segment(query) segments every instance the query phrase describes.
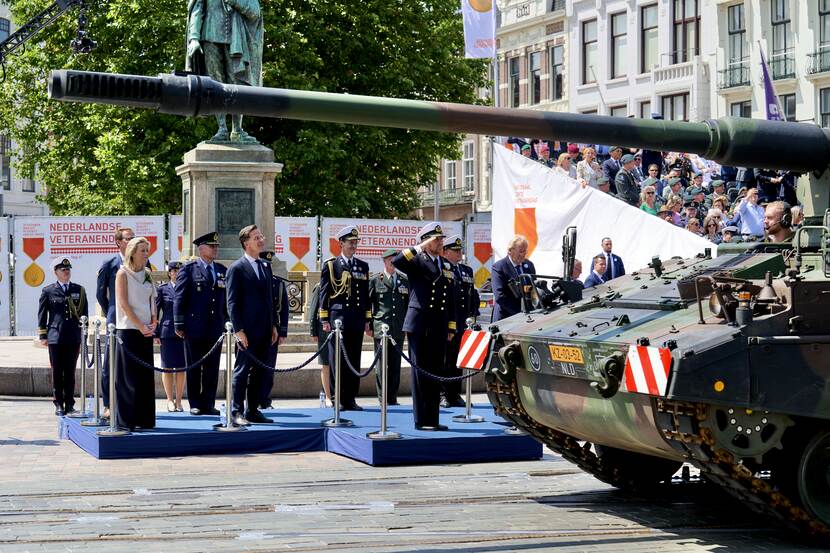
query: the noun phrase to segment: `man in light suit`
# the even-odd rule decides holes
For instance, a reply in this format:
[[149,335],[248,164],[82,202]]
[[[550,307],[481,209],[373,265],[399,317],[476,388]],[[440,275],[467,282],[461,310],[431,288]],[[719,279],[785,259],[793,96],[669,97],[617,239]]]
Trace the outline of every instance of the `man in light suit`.
[[606,262],[603,254],[599,254],[593,258],[593,269],[591,273],[585,281],[584,288],[591,288],[604,283],[605,279],[602,276],[606,269]]
[[507,256],[495,262],[492,269],[492,287],[494,298],[493,322],[514,315],[521,311],[521,299],[512,292],[509,286],[509,282],[520,278],[520,274],[536,274],[535,267],[531,261],[527,260],[528,242],[525,237],[518,235],[509,241]]
[[263,381],[270,376],[251,357],[267,365],[271,348],[278,341],[279,333],[275,317],[271,266],[259,257],[264,248],[265,238],[256,225],[248,225],[239,232],[239,239],[245,254],[230,266],[227,275],[227,296],[228,312],[236,338],[238,351],[236,358],[233,377],[233,408],[234,423],[238,425],[274,422],[262,415],[259,409],[262,396]]
[[625,268],[622,259],[617,255],[612,252],[612,240],[608,237],[603,238],[601,243],[603,252],[601,254],[605,259],[605,269],[602,275],[605,282],[621,276],[625,275]]

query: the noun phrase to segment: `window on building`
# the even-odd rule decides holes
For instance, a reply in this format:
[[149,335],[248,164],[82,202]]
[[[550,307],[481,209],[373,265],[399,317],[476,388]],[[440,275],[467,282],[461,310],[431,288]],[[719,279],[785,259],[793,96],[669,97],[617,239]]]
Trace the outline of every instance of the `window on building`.
[[695,56],[699,54],[699,34],[700,21],[698,0],[673,0],[673,60],[675,64],[689,61]]
[[519,57],[509,59],[509,84],[511,107],[519,107],[520,103],[520,72]]
[[10,21],[4,18],[0,18],[0,41],[5,40],[10,34]]
[[613,117],[628,117],[628,109],[627,105],[619,105],[617,106],[611,106],[609,109],[609,114]]
[[742,3],[729,6],[727,10],[728,20],[728,45],[729,49],[728,53],[730,66],[743,63],[747,57],[746,32],[744,14],[744,6]]
[[23,179],[22,184],[22,191],[25,192],[35,192],[35,183],[34,179],[30,179],[26,178],[28,179]]
[[550,49],[550,59],[551,67],[550,71],[551,89],[551,100],[555,101],[564,98],[564,92],[563,86],[564,66],[563,46],[556,46]]
[[444,190],[455,190],[457,186],[457,172],[456,174],[457,166],[456,161],[445,161],[444,174]]
[[4,190],[11,190],[11,141],[3,135],[0,135],[0,184]]
[[830,48],[830,0],[819,0],[819,31],[820,49],[823,50]]
[[688,104],[689,94],[687,93],[665,96],[661,97],[662,109],[662,115],[665,120],[671,120],[688,121]]
[[474,155],[475,145],[471,140],[463,144],[462,162],[463,180],[463,190],[466,192],[474,192],[475,176]]
[[658,8],[657,4],[641,7],[641,41],[640,72],[644,73],[652,70],[653,67],[659,64],[658,43]]
[[820,90],[820,97],[819,108],[820,118],[819,123],[821,127],[830,128],[830,88],[824,88]]
[[622,77],[626,75],[628,62],[627,55],[627,17],[625,12],[611,15],[611,67],[612,71],[611,78]]
[[772,52],[770,58],[770,68],[774,78],[782,78],[794,76],[794,60],[791,56],[794,40],[790,17],[789,0],[771,0],[770,4],[771,10],[772,36]]
[[597,52],[597,20],[593,20],[582,22],[582,84],[590,84],[596,82]]
[[730,103],[730,115],[734,117],[738,117],[751,118],[751,103],[750,99],[745,101]]
[[533,52],[528,56],[529,82],[530,99],[529,103],[533,105],[541,102],[541,64],[542,52]]
[[639,118],[651,118],[651,101],[642,101],[639,105]]
[[795,122],[796,120],[796,95],[794,94],[779,95],[779,100],[783,116],[786,121]]

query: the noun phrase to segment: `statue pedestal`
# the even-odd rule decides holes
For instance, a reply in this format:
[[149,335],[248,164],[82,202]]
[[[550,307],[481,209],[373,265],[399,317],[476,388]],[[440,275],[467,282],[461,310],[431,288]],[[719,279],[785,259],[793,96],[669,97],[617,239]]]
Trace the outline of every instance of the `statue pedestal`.
[[245,225],[256,224],[265,236],[266,250],[273,251],[275,206],[274,199],[274,179],[284,166],[274,162],[273,150],[261,145],[233,144],[211,144],[203,142],[185,154],[184,163],[175,170],[182,180],[183,231],[183,256],[198,255],[192,243],[193,238],[214,231],[218,232],[220,241],[218,260],[234,260],[243,255],[237,234]]

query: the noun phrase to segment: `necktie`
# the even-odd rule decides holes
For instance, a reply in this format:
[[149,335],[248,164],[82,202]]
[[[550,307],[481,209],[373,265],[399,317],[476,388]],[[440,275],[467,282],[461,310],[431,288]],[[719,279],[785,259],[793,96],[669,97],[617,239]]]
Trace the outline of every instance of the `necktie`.
[[68,293],[68,284],[62,284],[62,290],[65,295]]
[[213,286],[215,281],[213,267],[212,265],[207,265],[207,278],[208,282],[211,287]]
[[265,278],[266,278],[264,269],[261,262],[260,264],[259,260],[257,263],[258,271],[258,275],[260,280],[265,280]]
[[522,273],[522,269],[520,263],[519,265],[515,265],[515,269],[518,275],[521,275]]
[[611,254],[606,254],[606,257],[608,269],[608,273],[612,279],[615,278],[615,270],[612,257],[611,258]]

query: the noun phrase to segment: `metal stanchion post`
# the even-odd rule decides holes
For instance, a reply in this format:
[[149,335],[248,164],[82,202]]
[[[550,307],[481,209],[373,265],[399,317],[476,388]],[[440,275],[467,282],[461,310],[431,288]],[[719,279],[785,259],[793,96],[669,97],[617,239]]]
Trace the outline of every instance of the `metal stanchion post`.
[[[453,422],[468,423],[478,423],[484,421],[484,416],[472,415],[472,403],[471,398],[472,378],[470,375],[476,371],[468,369],[464,369],[464,373],[469,377],[466,380],[466,411],[464,415],[457,415],[452,417]],[[473,326],[476,321],[472,318],[467,318],[466,322],[468,330],[473,330]]]
[[383,323],[381,327],[382,332],[381,337],[381,423],[380,430],[376,432],[372,432],[365,434],[369,439],[376,440],[393,440],[402,438],[399,433],[387,431],[387,414],[388,408],[387,404],[388,390],[388,360],[387,356],[388,352],[388,334],[389,326]]
[[244,426],[236,425],[233,420],[233,390],[232,375],[233,365],[232,361],[233,341],[233,325],[228,321],[225,325],[226,368],[225,413],[225,420],[213,426],[214,430],[226,432],[245,430]]
[[117,360],[115,344],[116,340],[116,329],[114,324],[110,323],[107,328],[108,332],[109,361],[110,373],[109,387],[110,405],[110,423],[108,428],[97,431],[97,435],[114,437],[129,435],[131,431],[117,426],[117,419],[118,409],[116,391],[116,381],[118,372],[117,367]]
[[94,323],[93,350],[94,364],[93,387],[93,410],[91,418],[80,422],[81,426],[101,426],[105,425],[105,421],[100,416],[100,403],[99,392],[101,368],[100,355],[100,320],[96,319]]
[[80,409],[75,413],[68,415],[72,418],[86,418],[87,414],[85,405],[86,399],[85,395],[86,385],[85,380],[86,368],[86,360],[88,351],[87,344],[88,319],[85,315],[80,318],[82,342],[81,343],[80,368]]
[[334,418],[321,421],[321,425],[328,427],[342,427],[353,426],[353,421],[340,418],[341,386],[341,352],[342,330],[342,321],[338,319],[334,321],[334,328],[335,368],[335,386],[334,409]]

